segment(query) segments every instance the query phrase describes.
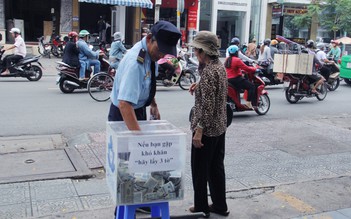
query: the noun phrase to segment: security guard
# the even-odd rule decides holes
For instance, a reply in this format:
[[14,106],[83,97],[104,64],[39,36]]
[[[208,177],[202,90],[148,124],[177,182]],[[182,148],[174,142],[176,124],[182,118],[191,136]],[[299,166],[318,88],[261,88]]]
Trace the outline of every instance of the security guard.
[[124,121],[126,124],[129,130],[140,130],[137,120],[146,120],[146,107],[150,105],[150,115],[154,116],[156,119],[160,119],[160,115],[154,98],[156,89],[156,77],[158,73],[158,66],[154,64],[167,53],[176,56],[176,45],[181,36],[180,32],[172,23],[165,21],[159,21],[151,28],[151,32],[129,50],[121,61],[116,74],[111,96],[112,103],[110,107],[108,118],[109,121]]

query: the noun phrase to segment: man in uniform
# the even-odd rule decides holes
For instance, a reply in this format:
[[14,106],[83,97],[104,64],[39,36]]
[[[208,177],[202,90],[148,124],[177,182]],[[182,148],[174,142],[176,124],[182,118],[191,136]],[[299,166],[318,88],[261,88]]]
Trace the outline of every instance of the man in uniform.
[[166,54],[170,54],[176,56],[176,45],[181,35],[180,31],[171,23],[164,21],[159,21],[152,27],[151,32],[129,50],[121,61],[116,74],[111,96],[112,103],[110,107],[108,118],[109,121],[124,121],[129,130],[141,130],[137,120],[146,120],[146,107],[150,105],[150,115],[157,119],[161,119],[156,102],[154,98],[156,89],[156,77],[158,66],[154,64]]

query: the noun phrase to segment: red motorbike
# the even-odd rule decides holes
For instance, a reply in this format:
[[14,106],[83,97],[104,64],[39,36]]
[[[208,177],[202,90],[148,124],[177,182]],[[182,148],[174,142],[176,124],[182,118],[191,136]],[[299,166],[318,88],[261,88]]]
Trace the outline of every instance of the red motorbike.
[[61,37],[60,36],[56,36],[56,37],[52,39],[51,52],[55,57],[59,58],[63,56],[63,53],[64,47],[66,43],[66,41],[61,40]]
[[269,111],[270,107],[270,99],[268,95],[268,92],[264,89],[265,87],[265,82],[258,76],[262,70],[258,69],[254,72],[248,73],[248,80],[255,85],[256,89],[257,101],[256,103],[252,103],[252,105],[254,105],[253,109],[248,107],[244,104],[241,103],[241,99],[240,94],[244,92],[243,98],[247,100],[247,91],[239,90],[229,83],[228,84],[228,103],[231,108],[234,112],[251,111],[253,110],[259,115],[264,115]]
[[284,74],[284,83],[285,95],[288,102],[293,104],[306,97],[308,98],[315,97],[320,101],[324,100],[327,95],[327,87],[326,82],[325,82],[316,89],[318,93],[312,93],[311,85],[312,87],[317,82],[311,80],[308,76],[309,75],[293,74]]

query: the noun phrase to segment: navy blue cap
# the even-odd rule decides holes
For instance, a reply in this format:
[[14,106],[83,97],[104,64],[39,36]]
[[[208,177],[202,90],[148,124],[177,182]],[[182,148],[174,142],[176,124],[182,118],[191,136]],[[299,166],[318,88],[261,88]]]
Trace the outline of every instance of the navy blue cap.
[[177,56],[176,45],[181,36],[181,32],[178,30],[176,26],[169,22],[165,21],[159,21],[155,23],[151,29],[152,34],[156,39],[160,52],[164,53],[165,54],[170,54],[176,56]]

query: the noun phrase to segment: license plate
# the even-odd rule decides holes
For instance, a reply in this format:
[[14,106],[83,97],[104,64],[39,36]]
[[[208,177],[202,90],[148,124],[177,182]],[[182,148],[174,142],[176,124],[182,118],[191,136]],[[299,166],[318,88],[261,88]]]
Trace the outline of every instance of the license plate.
[[351,62],[348,62],[347,64],[347,68],[351,68]]

